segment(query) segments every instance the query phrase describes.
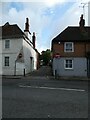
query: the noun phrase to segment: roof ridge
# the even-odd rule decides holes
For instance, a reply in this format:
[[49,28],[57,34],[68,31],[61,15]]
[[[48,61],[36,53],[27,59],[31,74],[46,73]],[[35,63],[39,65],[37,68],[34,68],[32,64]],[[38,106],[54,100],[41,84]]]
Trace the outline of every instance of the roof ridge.
[[67,41],[85,41],[90,40],[90,35],[87,33],[90,32],[90,26],[85,26],[84,29],[85,27],[84,31],[85,30],[84,32],[79,29],[81,27],[79,26],[69,26],[66,28],[55,37],[52,39],[52,42],[57,42],[64,41],[62,42]]
[[13,24],[9,24],[9,22],[6,22],[5,24],[0,27],[10,26],[14,26],[16,25],[19,26],[15,23]]

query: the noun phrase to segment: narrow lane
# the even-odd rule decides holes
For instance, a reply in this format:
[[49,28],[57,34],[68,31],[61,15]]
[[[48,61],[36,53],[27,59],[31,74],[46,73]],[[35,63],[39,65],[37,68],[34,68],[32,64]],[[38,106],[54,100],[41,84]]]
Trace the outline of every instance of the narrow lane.
[[51,67],[49,66],[41,66],[38,70],[34,71],[27,75],[34,76],[42,76],[40,77],[47,76],[51,76],[52,74]]

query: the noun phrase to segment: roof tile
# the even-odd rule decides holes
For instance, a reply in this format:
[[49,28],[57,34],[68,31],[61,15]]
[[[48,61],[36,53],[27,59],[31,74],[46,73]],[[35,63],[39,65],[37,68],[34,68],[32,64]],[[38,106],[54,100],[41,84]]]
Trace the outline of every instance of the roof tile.
[[6,23],[5,25],[0,27],[0,30],[2,30],[2,39],[7,38],[18,38],[23,37],[24,33],[18,26],[17,24],[11,25],[8,24],[10,23]]
[[53,43],[58,42],[62,42],[69,41],[67,42],[75,41],[79,42],[80,41],[85,41],[89,40],[90,42],[90,27],[84,27],[84,31],[83,29],[81,32],[80,27],[75,27],[69,26],[71,27],[68,27],[57,36],[52,40]]

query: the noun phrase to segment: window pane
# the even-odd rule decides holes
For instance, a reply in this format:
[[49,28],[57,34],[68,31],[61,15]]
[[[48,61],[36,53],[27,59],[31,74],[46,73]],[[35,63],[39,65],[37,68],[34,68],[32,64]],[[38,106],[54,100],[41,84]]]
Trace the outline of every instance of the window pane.
[[72,68],[72,64],[69,64],[69,68]]
[[68,68],[68,64],[66,64],[66,68]]
[[70,43],[66,44],[66,48],[69,49],[73,48],[72,47],[72,45],[73,44]]
[[73,64],[72,61],[73,60],[66,60],[65,63],[65,68],[73,68],[73,65],[71,64]]
[[65,50],[69,52],[73,50],[73,44],[71,43],[65,43]]
[[10,48],[10,40],[5,40],[5,48]]
[[66,60],[66,64],[68,64],[68,60]]
[[69,60],[69,64],[72,64],[72,60]]
[[5,66],[9,66],[9,57],[5,57]]

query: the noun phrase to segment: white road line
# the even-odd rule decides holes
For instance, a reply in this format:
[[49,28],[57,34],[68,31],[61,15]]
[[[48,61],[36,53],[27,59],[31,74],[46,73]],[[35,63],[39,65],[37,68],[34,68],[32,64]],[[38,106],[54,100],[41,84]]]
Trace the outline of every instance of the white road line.
[[60,90],[71,91],[75,91],[84,92],[86,90],[78,89],[66,88],[59,88],[47,87],[34,86],[30,86],[26,85],[28,86],[24,85],[19,85],[19,87],[24,88],[34,88],[45,89],[56,90]]

